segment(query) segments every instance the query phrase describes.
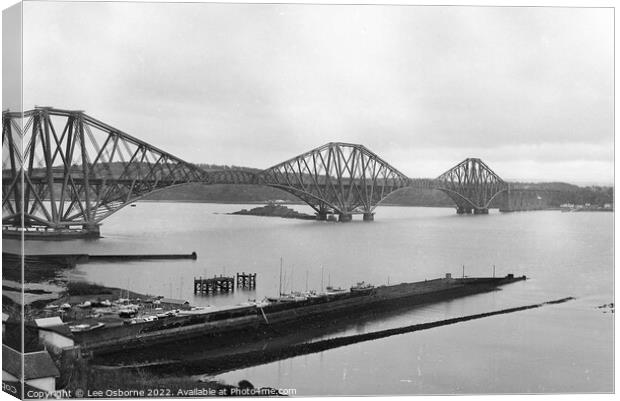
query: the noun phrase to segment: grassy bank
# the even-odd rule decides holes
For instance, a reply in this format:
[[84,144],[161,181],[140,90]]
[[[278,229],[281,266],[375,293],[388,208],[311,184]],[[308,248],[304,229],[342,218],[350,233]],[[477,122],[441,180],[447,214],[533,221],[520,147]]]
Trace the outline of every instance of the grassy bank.
[[86,359],[71,359],[66,357],[61,361],[56,362],[60,365],[61,376],[58,381],[59,387],[70,391],[75,394],[81,391],[87,395],[105,398],[116,397],[126,398],[149,397],[163,398],[168,397],[193,397],[216,396],[228,396],[235,395],[241,388],[255,388],[251,383],[245,380],[235,386],[211,380],[198,380],[190,377],[174,376],[158,376],[143,370],[134,370],[130,371],[111,368],[100,368],[91,366]]

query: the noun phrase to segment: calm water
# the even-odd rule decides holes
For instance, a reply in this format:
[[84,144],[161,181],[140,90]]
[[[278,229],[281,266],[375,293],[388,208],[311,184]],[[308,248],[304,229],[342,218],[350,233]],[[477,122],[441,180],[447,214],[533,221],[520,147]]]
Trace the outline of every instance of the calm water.
[[[377,284],[438,278],[448,272],[459,277],[464,264],[466,276],[491,275],[495,264],[497,275],[524,274],[531,278],[498,291],[418,308],[379,320],[366,321],[328,335],[359,333],[574,296],[577,301],[372,341],[223,374],[217,378],[233,384],[244,378],[257,385],[297,389],[297,395],[418,394],[568,392],[613,392],[613,315],[596,307],[613,301],[613,213],[562,213],[554,211],[457,217],[453,209],[431,208],[379,207],[373,224],[360,221],[344,224],[222,214],[253,206],[144,202],[111,216],[102,227],[103,239],[92,241],[28,242],[26,252],[141,253],[198,253],[198,260],[95,263],[79,266],[70,277],[176,298],[185,298],[196,304],[228,304],[278,294],[280,258],[284,260],[286,290],[320,289],[322,267],[324,285],[347,286],[362,280]],[[239,291],[229,296],[203,297],[193,295],[192,277],[241,272],[258,272],[258,283],[256,291]],[[295,206],[297,210],[310,212],[310,208]]]

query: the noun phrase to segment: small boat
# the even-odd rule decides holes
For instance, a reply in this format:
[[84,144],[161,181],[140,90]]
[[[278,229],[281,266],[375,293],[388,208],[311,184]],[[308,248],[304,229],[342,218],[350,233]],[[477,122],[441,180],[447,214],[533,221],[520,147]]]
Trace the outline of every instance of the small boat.
[[161,308],[156,308],[155,311],[158,312],[156,315],[159,319],[164,318],[177,316],[177,312],[173,311],[171,311],[161,312],[164,310]]
[[216,308],[209,306],[207,307],[193,307],[189,310],[184,310],[179,312],[178,314],[179,316],[183,316],[200,315],[212,312]]
[[102,327],[106,324],[99,322],[93,325],[85,324],[81,324],[70,326],[69,327],[70,331],[73,332],[80,332],[91,331]]
[[271,303],[293,302],[295,302],[296,298],[290,294],[283,294],[279,297],[269,297],[265,298]]
[[69,326],[70,331],[73,332],[80,332],[87,331],[90,327],[90,325],[86,324],[77,324],[79,325],[75,325]]
[[127,306],[122,308],[118,310],[119,317],[131,317],[135,316],[138,312],[138,308],[134,305],[129,305]]
[[136,205],[137,204],[133,203],[129,206],[134,207],[136,207]]
[[88,308],[92,306],[92,303],[90,301],[86,301],[78,305],[81,308]]
[[340,293],[346,292],[347,290],[340,287],[336,288],[335,288],[331,286],[327,286],[326,288],[326,292],[329,294]]
[[374,285],[369,284],[362,281],[351,287],[350,290],[353,293],[370,293],[374,289]]

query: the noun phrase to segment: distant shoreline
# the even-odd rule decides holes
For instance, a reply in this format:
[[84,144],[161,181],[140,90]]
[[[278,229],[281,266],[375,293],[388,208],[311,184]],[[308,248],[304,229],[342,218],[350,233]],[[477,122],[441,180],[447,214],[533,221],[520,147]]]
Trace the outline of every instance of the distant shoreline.
[[[271,203],[268,201],[222,201],[200,200],[154,200],[147,199],[143,200],[137,200],[131,203],[197,203],[220,204],[234,204],[243,205],[247,204],[249,205],[260,204],[265,205]],[[442,208],[456,208],[456,206],[446,205],[411,205],[393,204],[383,203],[377,206],[402,207],[419,207]],[[303,202],[291,202],[287,201],[287,202],[278,203],[278,205],[307,205]]]

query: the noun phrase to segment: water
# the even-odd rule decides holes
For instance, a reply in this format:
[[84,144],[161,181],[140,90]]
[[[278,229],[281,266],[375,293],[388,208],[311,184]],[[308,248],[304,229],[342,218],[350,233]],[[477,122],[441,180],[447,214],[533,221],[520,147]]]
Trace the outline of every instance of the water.
[[[345,287],[362,280],[376,284],[421,280],[439,277],[448,272],[460,277],[463,264],[467,276],[490,276],[496,268],[496,275],[525,274],[531,279],[504,287],[501,291],[425,306],[375,320],[367,319],[331,332],[324,337],[364,332],[542,302],[574,295],[577,299],[567,303],[386,338],[222,374],[217,379],[233,384],[245,378],[256,385],[296,389],[298,395],[431,394],[578,392],[609,392],[613,390],[613,314],[596,307],[613,301],[613,213],[562,213],[555,211],[505,214],[493,213],[487,216],[456,216],[453,209],[435,208],[380,207],[372,224],[358,221],[346,224],[223,214],[253,206],[188,203],[142,203],[133,208],[126,208],[107,219],[102,227],[103,239],[93,241],[29,242],[25,251],[45,253],[198,253],[198,260],[148,261],[124,263],[92,263],[80,266],[71,273],[71,278],[126,288],[139,292],[187,299],[198,305],[235,303],[278,294],[280,258],[284,258],[285,290],[305,290],[316,289],[328,284]],[[215,297],[195,296],[192,288],[194,276],[230,275],[240,271],[258,273],[256,290]],[[311,212],[306,206],[294,206],[298,211]]]

